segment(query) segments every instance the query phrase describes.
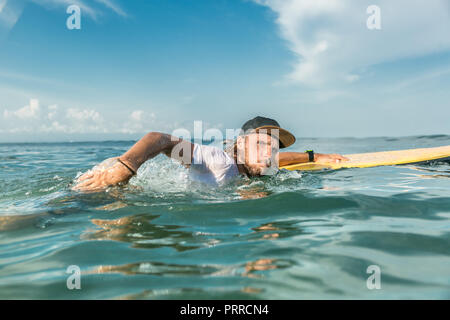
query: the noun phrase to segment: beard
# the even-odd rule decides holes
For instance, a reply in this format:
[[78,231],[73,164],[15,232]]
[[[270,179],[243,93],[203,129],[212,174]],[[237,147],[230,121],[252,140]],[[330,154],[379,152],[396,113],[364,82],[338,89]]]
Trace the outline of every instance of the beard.
[[278,172],[278,168],[268,167],[255,166],[251,166],[247,164],[244,165],[247,171],[248,175],[252,176],[253,177],[263,176],[272,175],[276,174]]
[[261,176],[261,168],[259,167],[257,167],[245,165],[247,171],[249,175],[253,177],[260,176]]

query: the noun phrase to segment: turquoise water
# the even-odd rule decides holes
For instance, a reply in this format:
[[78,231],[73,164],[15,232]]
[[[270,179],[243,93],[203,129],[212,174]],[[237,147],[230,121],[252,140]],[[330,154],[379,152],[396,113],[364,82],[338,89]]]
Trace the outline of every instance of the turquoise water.
[[[114,188],[100,193],[82,194],[70,191],[70,186],[76,176],[106,158],[119,155],[132,146],[131,142],[60,143],[46,144],[0,144],[0,298],[73,299],[261,299],[438,298],[450,299],[450,164],[393,166],[307,173],[281,171],[275,176],[240,182],[216,189],[190,183],[185,169],[161,155],[145,164],[126,188]],[[338,139],[301,139],[289,150],[300,151],[311,148],[324,153],[353,153],[450,145],[450,135],[402,138]],[[70,264],[81,268],[81,290],[68,290],[66,284]],[[369,265],[378,265],[381,271],[381,289],[368,290],[366,281],[370,275],[366,271]]]

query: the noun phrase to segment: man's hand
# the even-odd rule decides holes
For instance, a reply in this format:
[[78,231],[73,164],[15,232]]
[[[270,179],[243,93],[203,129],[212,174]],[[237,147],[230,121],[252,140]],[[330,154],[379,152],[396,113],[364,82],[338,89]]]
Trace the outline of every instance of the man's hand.
[[349,159],[341,155],[337,154],[322,154],[316,153],[315,156],[314,162],[319,163],[331,163],[329,162],[339,163],[345,161],[349,161]]
[[[77,179],[77,183],[71,190],[88,191],[105,189],[110,186],[128,182],[128,181],[144,162],[156,156],[161,153],[163,153],[170,157],[181,161],[185,166],[191,163],[193,148],[192,143],[167,134],[156,132],[149,132],[129,149],[128,151],[121,156],[107,159]],[[120,157],[121,162],[117,161]]]
[[131,171],[123,164],[117,160],[117,157],[113,158],[110,158],[104,161],[92,169],[85,173],[77,179],[77,184],[71,189],[77,191],[99,191],[108,187],[122,183],[126,183],[133,175]]

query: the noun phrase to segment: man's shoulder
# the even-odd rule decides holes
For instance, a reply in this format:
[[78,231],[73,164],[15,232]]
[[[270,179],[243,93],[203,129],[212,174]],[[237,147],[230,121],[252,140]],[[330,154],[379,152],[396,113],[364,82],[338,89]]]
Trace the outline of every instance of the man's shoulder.
[[222,149],[218,147],[214,146],[206,145],[197,143],[193,143],[194,147],[203,152],[216,153],[224,153],[226,152]]
[[222,165],[227,164],[233,164],[234,162],[233,160],[223,149],[216,146],[212,146],[200,144],[194,144],[194,154],[196,154],[200,153],[201,155],[202,160],[209,164],[218,164]]

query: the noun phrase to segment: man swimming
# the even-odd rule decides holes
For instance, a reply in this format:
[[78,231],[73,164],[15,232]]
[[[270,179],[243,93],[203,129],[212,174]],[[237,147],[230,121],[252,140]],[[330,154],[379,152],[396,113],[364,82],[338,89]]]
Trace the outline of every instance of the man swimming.
[[287,148],[295,142],[295,137],[288,131],[280,127],[279,123],[275,120],[258,116],[246,122],[242,127],[241,133],[236,139],[231,147],[226,150],[216,147],[193,143],[168,134],[157,132],[148,133],[121,156],[108,159],[107,168],[103,169],[91,170],[80,176],[72,190],[85,191],[101,190],[110,186],[126,184],[137,172],[140,166],[148,160],[162,153],[171,158],[179,161],[190,170],[190,177],[195,180],[212,185],[221,185],[241,175],[252,177],[272,174],[278,171],[278,166],[308,162],[345,161],[349,159],[337,154],[319,154],[312,151],[304,152],[279,152],[279,148]]

